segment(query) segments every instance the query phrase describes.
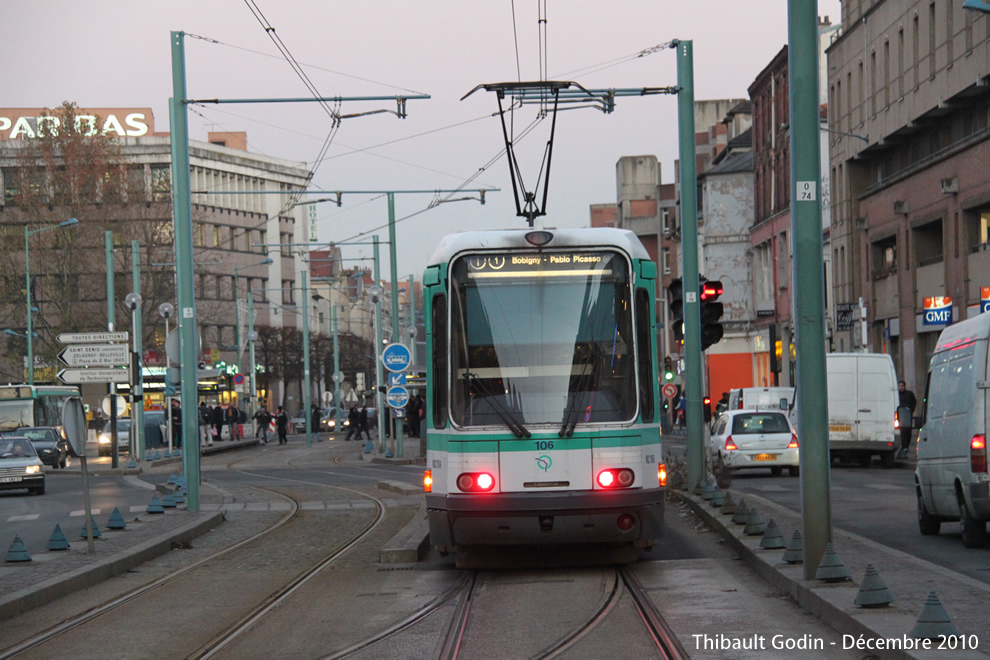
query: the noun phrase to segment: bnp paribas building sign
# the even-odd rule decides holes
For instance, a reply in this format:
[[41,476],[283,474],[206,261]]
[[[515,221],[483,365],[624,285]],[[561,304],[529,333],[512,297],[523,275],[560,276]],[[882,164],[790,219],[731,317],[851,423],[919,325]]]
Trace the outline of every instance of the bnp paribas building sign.
[[[119,137],[137,137],[154,135],[154,120],[151,108],[106,108],[84,109],[78,108],[73,119],[77,131],[89,135],[113,135]],[[28,108],[6,109],[0,108],[0,140],[35,139],[42,135],[57,132],[63,120],[60,109]]]

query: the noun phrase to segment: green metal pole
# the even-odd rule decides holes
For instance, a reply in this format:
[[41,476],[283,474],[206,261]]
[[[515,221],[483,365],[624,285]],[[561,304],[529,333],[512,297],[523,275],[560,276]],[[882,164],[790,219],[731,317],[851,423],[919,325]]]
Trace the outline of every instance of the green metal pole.
[[105,231],[105,238],[106,279],[107,297],[107,327],[109,332],[113,332],[115,328],[115,307],[114,276],[113,249],[113,231]]
[[[132,410],[132,457],[135,450],[138,461],[145,460],[145,442],[143,422],[143,377],[141,359],[143,354],[142,329],[142,308],[139,304],[134,312],[132,345],[136,364],[132,366],[133,371]],[[133,239],[131,243],[132,261],[132,291],[139,295],[141,290],[139,241]]]
[[831,540],[830,467],[827,397],[821,394],[827,389],[824,320],[823,238],[821,229],[819,113],[818,23],[817,3],[803,0],[788,0],[791,185],[791,226],[794,254],[793,261],[796,343],[798,433],[800,440],[801,486],[804,546],[803,574],[806,580],[813,580],[826,547]]
[[681,246],[683,289],[685,378],[688,478],[688,488],[693,489],[704,477],[704,442],[702,402],[702,361],[699,286],[697,192],[693,68],[693,41],[680,41],[677,45],[678,104],[681,220],[683,229]]
[[303,357],[304,366],[303,389],[303,406],[305,419],[306,439],[307,448],[312,447],[311,391],[310,376],[311,378],[309,328],[309,315],[308,310],[310,302],[310,297],[307,273],[304,271],[300,273],[302,281],[302,291]]
[[[389,192],[387,196],[388,200],[388,209],[390,252],[391,307],[392,343],[401,343],[399,311],[397,266],[397,247],[395,225],[394,193]],[[402,424],[400,419],[396,419],[394,424],[393,445],[396,457],[404,457],[403,445]]]
[[337,413],[335,429],[338,433],[341,429],[342,419],[341,417],[343,404],[340,397],[340,380],[338,376],[340,374],[339,353],[339,336],[337,314],[337,306],[334,304],[332,308],[334,373],[333,372],[334,390],[334,401]]
[[[249,339],[250,353],[250,376],[249,378],[251,409],[252,416],[257,410],[257,400],[255,350],[255,342]],[[249,290],[247,299],[248,303],[248,319],[249,329],[248,333],[250,337],[254,330],[255,315],[253,301],[253,293]]]
[[[386,422],[384,414],[384,399],[378,389],[382,384],[381,376],[382,366],[382,324],[381,311],[382,303],[380,299],[375,305],[375,345],[372,352],[375,365],[375,391],[378,421],[379,449],[380,453],[384,451],[384,431]],[[373,236],[374,280],[377,285],[380,281],[380,268],[379,241],[377,236]]]
[[200,483],[200,438],[198,424],[198,357],[196,353],[196,326],[195,293],[193,283],[193,253],[189,155],[188,116],[185,102],[186,92],[184,46],[184,32],[172,31],[170,35],[172,64],[173,96],[170,100],[172,173],[174,223],[181,380],[180,389],[183,409],[183,436],[186,440],[186,449],[183,453],[184,469],[187,485],[187,510],[194,513],[200,511],[199,491]]
[[[407,328],[411,328],[415,329],[416,325],[415,320],[415,295],[414,290],[415,276],[410,273],[408,282],[409,310],[409,320]],[[416,343],[416,338],[415,334],[409,333],[411,361],[411,366],[416,363],[416,357],[415,353]]]
[[237,373],[241,373],[241,347],[242,345],[239,318],[239,268],[234,268],[234,285],[235,319],[235,333],[236,359]]
[[27,327],[26,331],[27,351],[28,363],[27,367],[28,371],[28,384],[33,386],[34,382],[33,332],[32,321],[32,311],[31,288],[29,254],[29,240],[30,232],[27,224],[25,224],[25,267],[26,289],[26,323]]
[[[115,331],[115,298],[114,283],[115,271],[113,257],[113,232],[108,230],[105,234],[105,247],[107,299],[107,325],[109,333]],[[111,467],[116,469],[119,465],[119,450],[117,436],[116,389],[116,385],[111,382],[108,386],[108,393],[111,397],[111,412],[110,416],[111,430]]]

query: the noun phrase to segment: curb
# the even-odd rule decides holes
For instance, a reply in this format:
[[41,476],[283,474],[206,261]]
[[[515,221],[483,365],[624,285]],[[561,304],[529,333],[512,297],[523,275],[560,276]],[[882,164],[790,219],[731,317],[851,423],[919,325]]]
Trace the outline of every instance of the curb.
[[140,564],[171,551],[173,543],[182,543],[202,535],[224,520],[222,511],[208,514],[193,514],[197,519],[167,533],[141,543],[89,565],[50,579],[0,598],[0,622],[46,604],[53,600],[92,586],[124,572]]
[[399,563],[415,563],[419,561],[427,550],[429,543],[429,524],[426,515],[426,505],[424,501],[406,526],[383,546],[380,552],[380,563],[392,564]]

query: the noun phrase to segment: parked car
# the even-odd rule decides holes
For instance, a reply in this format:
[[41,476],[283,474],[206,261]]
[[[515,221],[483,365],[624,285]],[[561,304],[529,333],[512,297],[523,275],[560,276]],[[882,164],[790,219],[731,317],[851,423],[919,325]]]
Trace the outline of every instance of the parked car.
[[0,439],[0,490],[27,488],[32,493],[38,495],[45,494],[45,475],[42,462],[30,440],[22,436],[6,435]]
[[5,435],[14,435],[28,438],[31,442],[43,463],[57,469],[67,467],[70,450],[68,442],[62,435],[59,429],[52,427],[28,427],[19,429],[14,433],[9,433]]
[[753,468],[769,468],[774,476],[779,475],[786,466],[791,476],[798,476],[800,471],[798,438],[786,415],[780,411],[733,410],[729,409],[716,420],[710,441],[710,451],[714,463],[730,471]]

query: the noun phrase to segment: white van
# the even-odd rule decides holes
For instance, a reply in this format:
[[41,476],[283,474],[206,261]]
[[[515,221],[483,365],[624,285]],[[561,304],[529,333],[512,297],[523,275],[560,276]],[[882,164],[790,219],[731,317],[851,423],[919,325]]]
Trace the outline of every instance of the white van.
[[942,521],[959,520],[965,547],[981,547],[986,541],[986,523],[990,518],[990,477],[988,473],[986,444],[990,383],[988,372],[988,338],[990,334],[990,312],[948,327],[942,331],[930,363],[917,450],[916,485],[919,527],[923,535],[938,534]]
[[831,353],[826,355],[827,369],[830,458],[857,460],[864,466],[869,465],[874,455],[879,455],[883,467],[893,467],[900,442],[899,433],[895,428],[895,419],[899,398],[896,375],[891,357],[886,354],[856,353]]
[[730,390],[728,406],[729,410],[745,409],[750,410],[781,410],[781,401],[786,400],[785,411],[793,408],[795,391],[793,387],[751,387]]

